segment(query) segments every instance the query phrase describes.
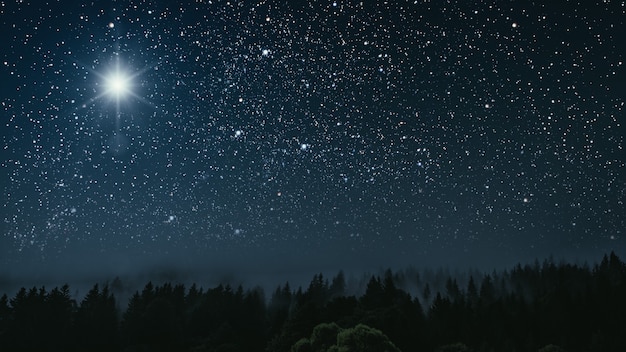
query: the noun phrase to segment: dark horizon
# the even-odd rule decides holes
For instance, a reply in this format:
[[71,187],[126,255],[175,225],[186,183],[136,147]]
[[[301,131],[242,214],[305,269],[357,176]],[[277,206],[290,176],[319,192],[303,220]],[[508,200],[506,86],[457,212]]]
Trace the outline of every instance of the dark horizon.
[[76,287],[68,286],[22,288],[12,296],[0,295],[0,346],[10,351],[50,350],[55,351],[178,351],[281,352],[380,351],[487,352],[496,350],[537,352],[591,352],[622,351],[626,346],[625,324],[626,264],[612,251],[592,266],[547,260],[489,273],[455,273],[448,271],[384,270],[354,279],[342,272],[332,276],[316,274],[304,285],[279,284],[270,289],[242,284],[187,285],[165,280],[161,282],[149,281],[134,289],[121,281],[92,285],[79,297],[71,294]]
[[222,253],[214,258],[183,263],[172,261],[148,264],[143,257],[139,266],[126,256],[123,263],[116,257],[101,258],[90,256],[87,263],[83,261],[76,261],[76,256],[69,257],[64,261],[43,260],[39,262],[28,262],[33,266],[29,268],[21,268],[19,276],[15,275],[15,271],[0,270],[0,293],[14,294],[20,287],[57,287],[68,283],[81,296],[95,283],[104,284],[120,279],[130,293],[141,288],[147,282],[158,284],[169,282],[176,284],[211,286],[226,284],[233,286],[260,287],[269,293],[274,288],[288,282],[293,288],[306,287],[313,276],[319,274],[329,278],[341,272],[354,280],[360,280],[369,275],[380,275],[386,270],[401,271],[405,270],[430,271],[444,270],[455,275],[465,276],[471,273],[487,274],[512,269],[518,265],[524,266],[547,262],[594,266],[600,263],[603,257],[613,253],[624,259],[626,253],[611,249],[579,257],[565,256],[552,253],[542,257],[514,258],[496,258],[483,258],[482,262],[474,258],[465,258],[449,253],[438,256],[437,260],[431,259],[412,260],[405,258],[392,261],[380,254],[376,257],[370,252],[370,256],[354,253],[352,258],[320,256],[320,262],[315,263],[313,257],[303,260],[302,256],[268,253],[252,258],[248,254],[245,261],[228,253]]

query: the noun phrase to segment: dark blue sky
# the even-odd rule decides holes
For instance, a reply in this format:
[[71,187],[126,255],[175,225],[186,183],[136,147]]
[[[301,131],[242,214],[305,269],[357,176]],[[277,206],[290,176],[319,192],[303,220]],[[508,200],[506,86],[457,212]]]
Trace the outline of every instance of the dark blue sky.
[[[624,127],[626,91],[624,57],[626,7],[624,1],[397,1],[337,2],[139,1],[23,1],[5,1],[0,4],[1,193],[0,274],[17,277],[37,273],[89,275],[132,272],[156,266],[192,268],[216,267],[271,272],[424,264],[496,266],[548,255],[587,259],[605,251],[625,249],[626,188]],[[125,76],[127,87],[119,94],[111,90],[109,79],[117,72]]]

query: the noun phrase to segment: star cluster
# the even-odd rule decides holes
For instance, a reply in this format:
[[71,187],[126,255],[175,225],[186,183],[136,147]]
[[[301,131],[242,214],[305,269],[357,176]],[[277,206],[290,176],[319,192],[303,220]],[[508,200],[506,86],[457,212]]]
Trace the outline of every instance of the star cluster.
[[626,184],[624,142],[626,8],[625,1],[369,1],[254,2],[197,0],[174,3],[166,1],[120,1],[84,3],[0,1],[1,34],[2,189],[0,256],[17,263],[25,252],[47,257],[63,256],[79,248],[102,252],[136,251],[159,256],[174,250],[199,252],[229,248],[282,249],[295,252],[309,248],[331,248],[353,252],[369,250],[418,256],[440,249],[484,255],[485,248],[528,254],[616,246],[624,241]]

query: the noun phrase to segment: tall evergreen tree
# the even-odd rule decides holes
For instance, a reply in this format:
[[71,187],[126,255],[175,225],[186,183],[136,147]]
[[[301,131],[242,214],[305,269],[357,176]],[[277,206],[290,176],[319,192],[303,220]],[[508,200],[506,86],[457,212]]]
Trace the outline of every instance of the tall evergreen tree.
[[95,284],[82,301],[76,314],[75,323],[75,331],[78,344],[80,350],[99,351],[109,351],[118,349],[119,345],[118,336],[118,314],[116,308],[116,301],[112,293],[109,292],[108,286],[104,286],[102,290],[99,289],[99,285]]

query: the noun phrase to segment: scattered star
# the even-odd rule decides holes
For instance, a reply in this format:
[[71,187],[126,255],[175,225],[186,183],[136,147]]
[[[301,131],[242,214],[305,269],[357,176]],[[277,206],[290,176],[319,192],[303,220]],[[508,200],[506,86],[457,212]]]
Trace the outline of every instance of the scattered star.
[[44,5],[7,1],[0,9],[4,22],[0,47],[1,170],[2,186],[0,253],[4,267],[35,271],[74,258],[88,258],[93,267],[125,258],[130,262],[149,263],[159,260],[198,262],[217,253],[234,262],[231,252],[299,259],[305,265],[320,253],[335,252],[346,262],[361,263],[375,253],[382,266],[415,260],[438,261],[442,254],[472,263],[490,258],[495,264],[558,253],[586,259],[625,245],[620,232],[626,227],[626,174],[624,108],[626,102],[623,37],[626,13],[623,3],[597,0],[564,7],[531,2],[500,3],[415,1],[396,6],[386,2],[261,2],[257,4],[181,1],[175,8],[154,2],[106,4],[94,1],[75,8],[59,1]]

